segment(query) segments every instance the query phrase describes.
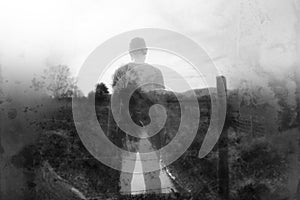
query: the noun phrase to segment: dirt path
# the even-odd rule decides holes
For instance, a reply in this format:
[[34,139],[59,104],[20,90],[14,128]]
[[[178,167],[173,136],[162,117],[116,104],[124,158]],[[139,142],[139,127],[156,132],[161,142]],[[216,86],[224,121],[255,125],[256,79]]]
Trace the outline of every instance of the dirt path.
[[[145,179],[147,183],[148,192],[168,193],[171,192],[171,187],[175,192],[176,190],[170,178],[167,174],[165,170],[162,170],[148,174],[143,173],[143,169],[146,170],[151,165],[161,165],[159,155],[155,154],[155,153],[149,157],[145,158],[139,153],[137,153],[137,157],[135,158],[128,155],[124,157],[122,164],[122,169],[132,169],[133,174],[129,174],[124,172],[121,173],[120,181],[121,187],[121,193],[128,193],[137,194],[146,193]],[[152,146],[148,139],[142,139],[139,144],[139,152],[148,152],[152,150]],[[153,176],[159,176],[159,180],[154,181]],[[160,183],[158,182],[160,179]]]

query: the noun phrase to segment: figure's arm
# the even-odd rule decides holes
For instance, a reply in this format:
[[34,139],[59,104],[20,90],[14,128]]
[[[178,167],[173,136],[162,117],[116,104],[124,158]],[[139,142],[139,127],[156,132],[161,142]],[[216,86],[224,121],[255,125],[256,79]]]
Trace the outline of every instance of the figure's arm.
[[[111,139],[120,146],[124,146],[122,143],[123,138],[122,140],[123,135],[119,133],[121,133],[122,132],[118,126],[119,123],[123,123],[119,120],[122,120],[122,110],[121,112],[122,106],[122,100],[120,96],[120,93],[122,93],[126,85],[126,79],[127,78],[122,76],[126,76],[126,74],[128,70],[128,66],[126,65],[125,65],[116,70],[112,78],[113,79],[113,83],[112,83],[114,99],[116,100],[116,103],[119,107],[117,111],[118,113],[118,118],[114,118],[111,108],[111,101],[110,99],[108,126],[108,134]],[[122,81],[119,83],[117,82]]]
[[[108,123],[107,136],[113,140],[116,140],[116,137],[118,137],[116,133],[118,132],[117,119],[114,119],[114,117],[112,113],[111,103],[112,95],[117,95],[117,93],[115,93],[119,90],[115,87],[117,87],[117,83],[120,78],[121,75],[122,77],[121,73],[122,69],[121,71],[119,67],[119,69],[117,69],[113,75],[112,80],[112,88],[113,90],[109,104],[108,113]],[[118,100],[120,99],[116,96],[114,97]]]
[[111,137],[112,135],[112,131],[114,120],[112,119],[113,117],[111,110],[111,103],[109,103],[108,112],[108,118],[107,133],[107,137]]
[[158,73],[158,80],[160,85],[160,89],[165,89],[165,84],[163,75],[161,71],[162,70],[157,69],[158,71],[157,75]]

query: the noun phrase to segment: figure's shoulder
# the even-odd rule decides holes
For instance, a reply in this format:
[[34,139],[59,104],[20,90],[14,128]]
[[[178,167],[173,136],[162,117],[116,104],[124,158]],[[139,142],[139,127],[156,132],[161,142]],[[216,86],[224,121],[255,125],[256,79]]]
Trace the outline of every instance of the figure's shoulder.
[[141,64],[135,65],[135,66],[138,71],[142,71],[147,72],[151,74],[154,74],[161,73],[161,70],[157,67],[154,65],[146,63]]
[[124,64],[119,67],[116,71],[117,72],[125,72],[131,70],[134,66],[130,63],[126,64]]
[[159,68],[154,65],[146,63],[136,63],[132,62],[121,66],[116,70],[115,75],[120,76],[121,76],[125,74],[132,76],[134,74],[140,78],[151,77],[160,77],[162,76],[162,72]]
[[119,78],[126,74],[128,75],[132,73],[134,70],[133,71],[134,67],[134,66],[129,63],[127,64],[125,64],[116,69],[113,76],[115,78]]

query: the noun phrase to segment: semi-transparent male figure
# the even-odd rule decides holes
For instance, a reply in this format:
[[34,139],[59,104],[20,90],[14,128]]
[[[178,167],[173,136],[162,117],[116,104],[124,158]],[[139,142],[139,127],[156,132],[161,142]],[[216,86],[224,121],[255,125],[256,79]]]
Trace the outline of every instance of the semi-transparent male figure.
[[[142,127],[150,123],[157,123],[157,121],[162,116],[155,115],[156,112],[154,108],[154,116],[151,122],[148,114],[149,108],[151,105],[151,101],[148,95],[151,91],[164,89],[164,79],[161,71],[153,66],[145,63],[147,52],[146,44],[143,38],[137,38],[132,39],[129,45],[129,51],[132,61],[116,70],[116,71],[113,77],[113,93],[120,93],[125,92],[130,87],[139,88],[133,93],[129,103],[131,119],[126,119],[126,117],[122,117],[122,105],[122,94],[118,102],[121,104],[119,124],[122,123],[126,125],[126,120],[133,120],[134,123]],[[140,154],[143,171],[147,171],[150,167],[160,168],[160,156],[157,152],[146,158],[142,153],[155,151],[161,148],[161,139],[165,129],[164,128],[152,137],[144,139],[134,137],[125,133],[118,127],[113,136],[119,141],[119,144],[124,150],[132,152],[139,152]],[[135,165],[136,157],[128,154],[122,156],[122,168],[132,172],[121,172],[120,179],[121,193],[131,193],[131,183]],[[143,172],[145,182],[146,192],[151,193],[161,193],[160,170],[149,172]],[[148,133],[142,131],[140,134],[145,136]],[[123,81],[123,83],[118,83],[119,81]]]

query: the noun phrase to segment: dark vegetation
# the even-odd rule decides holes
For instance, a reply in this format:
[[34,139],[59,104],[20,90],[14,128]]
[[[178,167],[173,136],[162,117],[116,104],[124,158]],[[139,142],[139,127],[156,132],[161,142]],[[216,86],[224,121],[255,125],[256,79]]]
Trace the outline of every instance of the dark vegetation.
[[[51,102],[57,107],[51,113],[51,118],[36,121],[34,125],[39,127],[42,131],[36,144],[28,146],[11,158],[11,163],[15,166],[34,176],[28,182],[28,188],[29,194],[41,200],[41,193],[62,193],[58,198],[69,199],[71,195],[76,196],[70,188],[74,187],[80,191],[85,197],[102,199],[114,197],[120,199],[152,199],[153,195],[119,196],[119,172],[104,165],[91,156],[85,148],[77,134],[72,118],[71,99],[62,99]],[[240,133],[231,128],[229,132],[230,160],[230,185],[232,198],[237,200],[252,199],[284,199],[288,194],[288,190],[285,185],[287,180],[286,170],[288,164],[283,153],[278,150],[273,144],[264,137],[249,139],[248,133]],[[210,108],[201,110],[201,120],[196,138],[186,153],[168,167],[169,172],[176,178],[172,180],[180,194],[161,195],[161,197],[155,196],[155,199],[187,199],[194,197],[193,199],[218,199],[218,150],[216,146],[211,153],[203,159],[196,158],[209,124]],[[165,136],[164,145],[169,142],[177,131],[180,114],[179,104],[172,94],[164,94],[167,101],[168,115],[166,126],[167,132],[171,134]],[[97,103],[96,108],[101,126],[106,130],[108,110],[107,108],[108,102]],[[52,178],[39,178],[41,171],[48,167],[52,168]],[[199,103],[206,104],[209,99],[205,96],[199,99]],[[56,191],[51,191],[52,185],[60,181],[64,183],[54,187]],[[109,95],[105,94],[101,99],[109,99]]]
[[[34,200],[51,199],[61,200],[68,199],[191,199],[212,200],[219,199],[218,190],[218,163],[219,157],[217,145],[204,159],[198,159],[198,153],[209,124],[211,108],[211,102],[206,90],[197,90],[201,116],[197,135],[189,149],[176,161],[167,167],[178,193],[156,195],[152,194],[131,196],[131,195],[119,195],[119,172],[104,165],[94,158],[83,145],[77,133],[73,120],[71,98],[73,94],[66,90],[68,95],[64,95],[60,98],[55,97],[58,93],[54,93],[52,98],[48,98],[42,103],[46,114],[37,119],[33,118],[29,121],[32,129],[38,130],[39,134],[35,142],[26,146],[13,156],[6,165],[11,165],[22,171],[26,180],[26,185],[23,189],[25,198]],[[295,154],[298,144],[294,145],[295,136],[288,131],[298,126],[294,119],[294,114],[282,96],[278,95],[280,105],[282,109],[278,112],[278,121],[272,121],[271,115],[272,107],[267,102],[263,105],[243,105],[243,108],[237,106],[236,91],[231,91],[228,97],[229,101],[228,120],[228,131],[230,192],[230,198],[234,200],[280,200],[289,199],[292,195],[287,183],[290,178],[289,171],[293,164],[288,159],[291,154]],[[179,103],[172,91],[159,94],[150,94],[149,97],[162,99],[167,110],[167,121],[165,127],[168,134],[163,136],[164,145],[168,144],[176,134],[181,116]],[[87,104],[95,97],[95,107],[99,123],[103,129],[107,131],[110,95],[104,84],[98,84],[95,92],[91,92],[88,98],[75,96]],[[241,123],[241,119],[245,120],[246,113],[252,113],[254,117],[258,116],[263,127],[262,129],[253,129],[253,117],[250,122]],[[40,108],[23,108],[22,112],[33,112]],[[8,112],[9,118],[16,118],[14,112]],[[5,151],[1,145],[0,151]],[[41,84],[35,80],[36,85]],[[245,112],[241,112],[244,108]]]

